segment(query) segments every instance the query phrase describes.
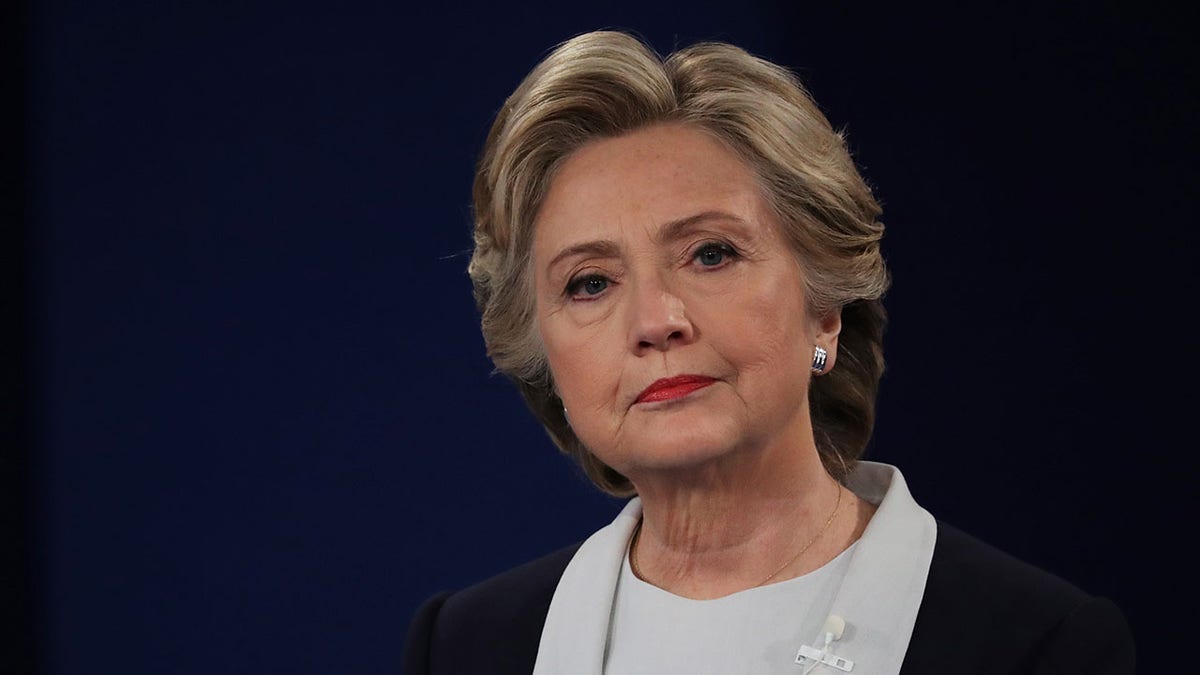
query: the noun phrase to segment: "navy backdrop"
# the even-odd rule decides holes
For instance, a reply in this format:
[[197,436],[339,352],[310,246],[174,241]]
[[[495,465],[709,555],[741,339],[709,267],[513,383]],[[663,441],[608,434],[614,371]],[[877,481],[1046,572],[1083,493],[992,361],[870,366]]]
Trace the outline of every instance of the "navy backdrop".
[[555,450],[507,382],[490,374],[465,271],[470,240],[469,192],[475,156],[501,101],[551,46],[579,32],[604,27],[633,28],[662,51],[700,39],[724,39],[798,70],[835,126],[846,128],[857,159],[885,205],[885,252],[894,273],[886,373],[871,458],[901,465],[918,500],[934,514],[1119,604],[1132,622],[1145,671],[1176,660],[1155,644],[1183,644],[1182,628],[1160,620],[1189,579],[1171,536],[1191,512],[1196,362],[1190,318],[1195,301],[1196,91],[1188,17],[1161,8],[1102,3],[1071,9],[933,6],[836,9],[804,3],[617,2],[603,11],[552,3],[210,3],[53,1],[35,4],[29,15],[28,258],[29,382],[27,549],[25,610],[33,638],[19,652],[42,673],[396,673],[408,619],[421,600],[577,540],[610,519],[622,504],[595,492]]

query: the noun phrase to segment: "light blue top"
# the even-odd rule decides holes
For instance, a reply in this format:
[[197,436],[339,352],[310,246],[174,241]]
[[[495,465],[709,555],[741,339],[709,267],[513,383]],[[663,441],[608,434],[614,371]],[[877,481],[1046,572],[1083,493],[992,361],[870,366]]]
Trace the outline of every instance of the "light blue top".
[[640,580],[633,574],[627,559],[618,580],[604,672],[610,675],[659,675],[664,673],[779,674],[796,675],[804,670],[793,663],[801,646],[809,643],[827,618],[826,613],[846,572],[856,543],[820,568],[803,576],[709,600],[696,600],[680,597]]

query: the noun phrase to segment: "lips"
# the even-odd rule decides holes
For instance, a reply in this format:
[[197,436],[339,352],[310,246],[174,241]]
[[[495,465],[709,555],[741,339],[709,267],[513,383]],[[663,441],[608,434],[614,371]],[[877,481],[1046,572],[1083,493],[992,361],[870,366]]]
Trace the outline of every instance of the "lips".
[[638,403],[665,401],[683,397],[695,391],[708,386],[716,381],[714,378],[698,375],[681,375],[673,377],[660,379],[654,382],[641,392],[636,401]]

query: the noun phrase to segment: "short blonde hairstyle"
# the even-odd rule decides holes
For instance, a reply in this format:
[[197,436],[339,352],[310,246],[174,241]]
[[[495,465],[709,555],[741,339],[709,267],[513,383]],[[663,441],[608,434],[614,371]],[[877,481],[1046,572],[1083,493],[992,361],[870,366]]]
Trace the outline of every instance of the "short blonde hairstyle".
[[753,169],[805,273],[808,310],[820,316],[840,310],[843,318],[835,369],[811,381],[809,396],[816,444],[825,467],[835,477],[843,481],[865,449],[873,428],[875,399],[883,369],[882,336],[887,319],[880,300],[890,281],[879,247],[883,232],[881,209],[851,159],[842,135],[834,130],[793,73],[726,43],[700,43],[662,58],[635,37],[621,32],[599,31],[578,36],[557,47],[529,73],[499,111],[480,156],[473,190],[474,250],[469,267],[486,347],[497,370],[512,379],[559,449],[576,459],[596,486],[613,495],[626,496],[635,492],[629,480],[593,455],[572,432],[555,389],[538,330],[531,268],[533,224],[559,165],[582,145],[660,123],[688,124],[720,139]]

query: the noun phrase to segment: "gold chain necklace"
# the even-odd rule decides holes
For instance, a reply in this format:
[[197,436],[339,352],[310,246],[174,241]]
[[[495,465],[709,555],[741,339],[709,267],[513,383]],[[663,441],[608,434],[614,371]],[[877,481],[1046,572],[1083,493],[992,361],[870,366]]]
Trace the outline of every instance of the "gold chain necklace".
[[[765,584],[797,560],[805,552],[822,536],[832,523],[840,507],[842,492],[841,486],[839,484],[837,497],[834,508],[820,530],[790,559],[760,582],[753,587],[761,586]],[[637,579],[646,580],[639,569],[636,559],[636,551],[644,518],[642,516],[637,523],[631,540],[629,558],[631,570]]]

